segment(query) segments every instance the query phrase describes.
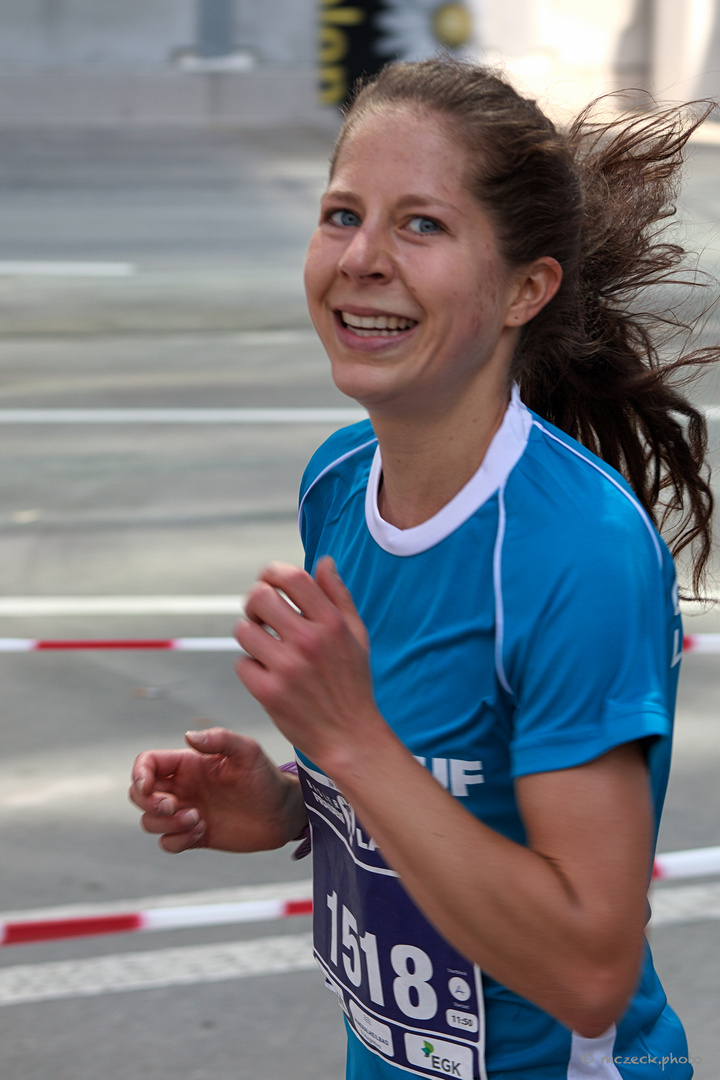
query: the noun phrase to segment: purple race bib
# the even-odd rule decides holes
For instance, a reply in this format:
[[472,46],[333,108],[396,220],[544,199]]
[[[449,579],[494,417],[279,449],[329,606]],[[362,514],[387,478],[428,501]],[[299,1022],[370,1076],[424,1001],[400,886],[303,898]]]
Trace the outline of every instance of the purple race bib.
[[418,1076],[440,1076],[484,1080],[484,1017],[481,972],[442,938],[417,908],[356,819],[354,811],[329,778],[299,762],[299,773],[311,825],[314,866],[314,954],[356,1035],[369,1049],[395,1066]]

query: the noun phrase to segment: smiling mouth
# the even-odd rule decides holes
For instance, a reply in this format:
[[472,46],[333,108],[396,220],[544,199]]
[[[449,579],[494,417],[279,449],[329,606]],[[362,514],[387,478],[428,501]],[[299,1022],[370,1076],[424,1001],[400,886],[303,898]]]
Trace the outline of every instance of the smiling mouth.
[[399,336],[417,325],[417,321],[400,316],[392,315],[360,316],[341,311],[337,312],[344,327],[361,337],[386,337],[390,338]]

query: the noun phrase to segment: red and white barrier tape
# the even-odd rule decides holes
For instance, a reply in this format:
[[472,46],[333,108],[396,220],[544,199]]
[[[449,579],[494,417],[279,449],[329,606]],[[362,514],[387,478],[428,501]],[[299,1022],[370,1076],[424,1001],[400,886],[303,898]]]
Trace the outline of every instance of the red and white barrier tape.
[[712,876],[720,873],[720,847],[708,847],[660,854],[656,855],[653,871],[653,880],[677,880],[689,878]]
[[[133,912],[113,912],[103,908],[102,913],[77,915],[70,917],[0,921],[0,946],[35,943],[87,936],[133,932],[194,928],[273,920],[312,913],[312,899],[307,896],[293,898],[248,900],[220,903],[190,904],[181,906],[152,908]],[[656,856],[653,879],[672,880],[710,876],[720,874],[720,846],[668,853]]]
[[[141,650],[203,652],[241,651],[238,644],[233,637],[207,637],[201,638],[189,637],[169,639],[56,639],[0,638],[0,652],[19,652],[77,650]],[[716,633],[686,635],[683,640],[683,651],[688,652],[711,654],[720,654],[720,634]]]
[[683,651],[713,654],[720,653],[720,634],[716,633],[707,633],[703,634],[686,635],[683,640]]
[[206,637],[201,638],[149,639],[58,639],[0,638],[0,652],[23,652],[63,650],[160,650],[195,652],[208,651],[241,651],[237,641],[231,637]]
[[182,929],[272,920],[312,913],[312,898],[280,900],[269,899],[157,908],[134,912],[107,913],[78,917],[37,920],[9,921],[0,924],[0,946],[32,943],[86,936],[144,931]]

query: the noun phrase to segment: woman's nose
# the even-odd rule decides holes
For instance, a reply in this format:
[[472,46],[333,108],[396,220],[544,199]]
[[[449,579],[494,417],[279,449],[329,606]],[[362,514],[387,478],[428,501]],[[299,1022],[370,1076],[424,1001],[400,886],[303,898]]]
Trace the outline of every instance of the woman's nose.
[[364,224],[355,230],[340,259],[338,265],[340,272],[355,280],[371,280],[375,281],[388,279],[393,276],[394,268],[386,237],[381,231]]

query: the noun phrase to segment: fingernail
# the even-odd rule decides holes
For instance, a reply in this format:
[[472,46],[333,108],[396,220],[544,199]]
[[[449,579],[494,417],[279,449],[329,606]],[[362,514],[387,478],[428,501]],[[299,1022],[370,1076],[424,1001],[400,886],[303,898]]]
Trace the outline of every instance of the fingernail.
[[191,730],[186,732],[186,738],[190,739],[193,742],[202,744],[206,743],[207,739],[206,732],[202,731]]
[[156,804],[156,812],[162,815],[170,815],[173,811],[173,804],[171,800],[167,798],[163,798]]
[[198,825],[200,821],[200,818],[198,812],[194,810],[188,810],[178,815],[178,822],[184,827],[190,829]]

